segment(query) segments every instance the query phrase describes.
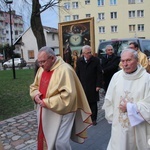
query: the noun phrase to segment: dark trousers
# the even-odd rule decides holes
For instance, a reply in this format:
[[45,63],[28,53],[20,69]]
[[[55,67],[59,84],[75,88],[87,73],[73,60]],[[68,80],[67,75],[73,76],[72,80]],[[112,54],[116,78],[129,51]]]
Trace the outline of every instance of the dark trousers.
[[96,121],[97,119],[97,110],[98,110],[97,106],[97,102],[91,102],[93,103],[89,102],[89,105],[92,112],[91,119],[92,117],[92,121]]

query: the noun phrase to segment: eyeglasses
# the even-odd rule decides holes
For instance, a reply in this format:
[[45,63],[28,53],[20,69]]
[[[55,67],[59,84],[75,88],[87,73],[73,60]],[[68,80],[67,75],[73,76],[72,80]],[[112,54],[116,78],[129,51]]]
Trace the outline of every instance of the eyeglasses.
[[47,60],[51,58],[51,56],[49,56],[46,60],[38,61],[39,66],[40,65],[45,64]]
[[84,51],[84,54],[91,54],[91,52],[90,52],[85,53]]

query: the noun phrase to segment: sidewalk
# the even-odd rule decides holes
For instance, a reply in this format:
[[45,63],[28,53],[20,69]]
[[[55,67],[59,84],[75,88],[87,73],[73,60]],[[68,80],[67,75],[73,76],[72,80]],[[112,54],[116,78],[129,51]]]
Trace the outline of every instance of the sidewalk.
[[[3,144],[4,148],[4,150],[35,150],[37,149],[36,145],[37,129],[36,111],[32,111],[9,119],[0,122],[0,138]],[[84,144],[78,144],[71,141],[72,150],[105,150],[107,146],[110,136],[110,126],[104,118],[104,111],[100,109],[103,103],[103,99],[101,96],[100,100],[101,99],[98,103],[98,116],[97,120],[98,124],[95,126],[91,126],[88,130],[88,140],[87,138]]]

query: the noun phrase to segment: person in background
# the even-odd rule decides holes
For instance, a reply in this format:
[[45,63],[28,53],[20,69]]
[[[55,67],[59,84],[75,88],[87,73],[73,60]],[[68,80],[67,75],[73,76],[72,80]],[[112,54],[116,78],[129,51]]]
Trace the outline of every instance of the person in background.
[[104,88],[105,92],[106,92],[110,81],[113,75],[113,74],[117,72],[119,67],[120,57],[115,55],[114,53],[114,49],[113,49],[112,45],[107,45],[105,49],[106,55],[102,56],[102,63],[101,61],[102,65],[101,63],[103,75]]
[[86,129],[92,124],[91,117],[91,111],[89,106],[81,84],[73,68],[69,64],[65,63],[61,57],[57,57],[51,48],[46,46],[39,49],[37,61],[40,66],[36,74],[34,82],[30,86],[30,95],[36,106],[37,115],[38,123],[38,131],[37,144],[38,150],[45,150],[43,149],[52,150],[71,150],[70,142],[70,138],[75,141],[80,143],[84,143],[84,138],[86,138]]
[[69,43],[68,44],[67,42],[66,47],[64,50],[64,54],[63,58],[64,56],[64,61],[69,64],[72,65],[72,55],[71,57],[72,53]]
[[76,69],[76,65],[78,57],[78,55],[77,51],[73,51],[73,55],[72,57],[73,63],[73,67],[75,71]]
[[76,72],[80,80],[84,90],[90,106],[92,112],[92,116],[93,125],[95,125],[97,124],[96,119],[97,121],[97,102],[99,99],[99,91],[102,85],[102,72],[100,64],[100,62],[99,58],[93,56],[92,54],[91,47],[88,45],[86,45],[82,47],[82,57],[80,57],[77,61]]
[[121,54],[121,61],[123,69],[114,74],[110,82],[108,89],[106,93],[103,107],[101,108],[105,110],[105,116],[109,123],[112,123],[111,136],[107,149],[108,150],[150,150],[150,91],[150,76],[142,66],[138,62],[138,52],[132,49],[124,49]]
[[[138,60],[139,64],[143,65],[141,66],[144,67],[149,73],[149,68],[150,70],[148,59],[146,55],[139,50],[139,48],[138,43],[133,41],[134,42],[130,42],[129,44],[129,48],[130,48],[138,52]],[[122,65],[120,61],[120,66],[119,64],[120,68],[122,68]]]

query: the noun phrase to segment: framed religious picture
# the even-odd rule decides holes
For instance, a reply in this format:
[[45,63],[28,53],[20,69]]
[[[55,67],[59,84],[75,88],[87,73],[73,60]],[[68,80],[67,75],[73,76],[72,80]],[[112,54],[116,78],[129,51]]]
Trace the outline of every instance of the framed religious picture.
[[59,23],[59,44],[60,54],[66,62],[72,65],[73,65],[74,61],[75,58],[80,57],[81,53],[81,50],[84,45],[89,45],[92,47],[93,53],[95,53],[94,50],[95,51],[94,26],[94,17],[90,18],[88,18],[80,20],[71,21]]

